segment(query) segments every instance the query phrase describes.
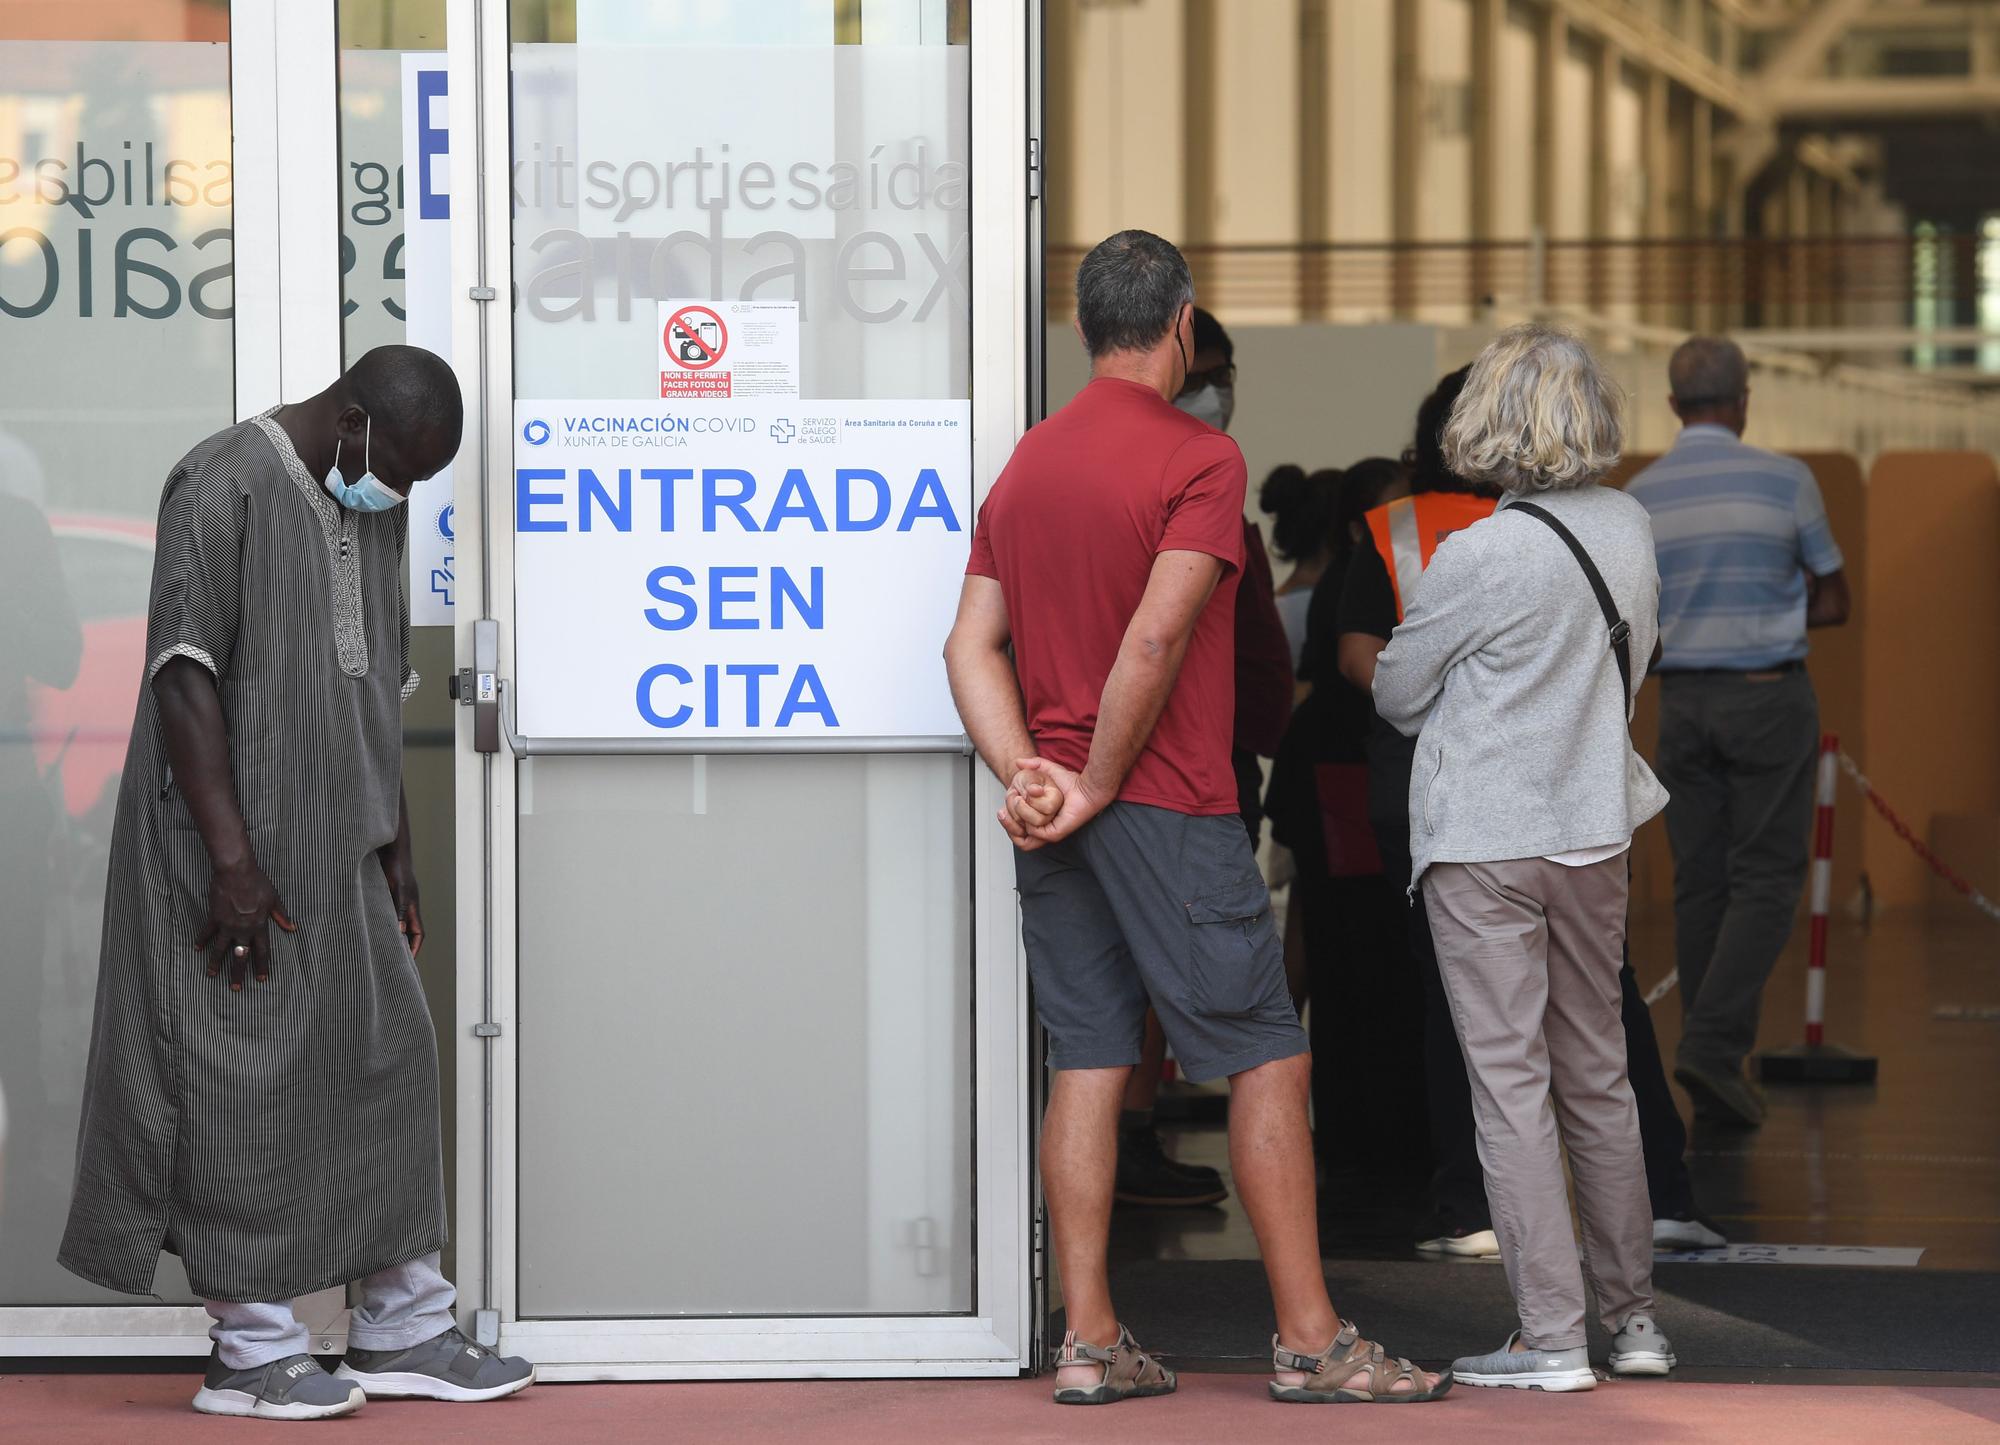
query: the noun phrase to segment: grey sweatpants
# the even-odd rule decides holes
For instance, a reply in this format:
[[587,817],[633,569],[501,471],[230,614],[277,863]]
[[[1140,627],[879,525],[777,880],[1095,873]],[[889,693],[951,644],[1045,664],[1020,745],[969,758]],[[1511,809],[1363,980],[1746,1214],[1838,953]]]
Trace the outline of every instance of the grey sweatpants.
[[1663,673],[1657,775],[1671,793],[1665,816],[1675,864],[1676,958],[1684,1013],[1678,1060],[1735,1073],[1756,1041],[1762,991],[1791,933],[1809,862],[1818,722],[1816,697],[1805,671],[1755,674]]
[[[1441,974],[1470,1078],[1486,1192],[1526,1346],[1551,1351],[1584,1345],[1584,1276],[1588,1275],[1601,1321],[1612,1333],[1632,1315],[1652,1312],[1652,1223],[1636,1105],[1628,1079],[1620,980],[1628,890],[1627,859],[1621,855],[1576,869],[1542,859],[1430,866],[1422,881]],[[1583,1234],[1580,1262],[1563,1171],[1566,1146]]]
[[[351,1314],[348,1335],[350,1345],[369,1350],[402,1350],[431,1339],[454,1325],[455,1290],[439,1271],[440,1255],[435,1251],[411,1261],[375,1272],[360,1281],[361,1303]],[[259,1303],[207,1301],[206,1308],[216,1322],[210,1330],[223,1364],[233,1370],[249,1369],[310,1350],[310,1337],[289,1300]]]

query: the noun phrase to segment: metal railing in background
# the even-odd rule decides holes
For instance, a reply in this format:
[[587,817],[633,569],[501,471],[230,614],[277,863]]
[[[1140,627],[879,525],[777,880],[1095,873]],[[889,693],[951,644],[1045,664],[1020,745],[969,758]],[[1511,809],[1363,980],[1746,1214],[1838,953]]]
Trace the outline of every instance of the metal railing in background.
[[[1440,319],[1452,312],[1466,318],[1493,307],[1635,310],[1660,323],[1717,328],[1950,325],[1953,317],[1973,315],[1980,290],[2000,291],[2000,263],[1982,260],[1982,237],[1967,234],[1927,236],[1698,239],[1674,238],[1559,240],[1540,237],[1484,242],[1218,244],[1184,247],[1203,303],[1226,317],[1262,320]],[[1073,304],[1067,284],[1086,248],[1057,245],[1048,250],[1049,318],[1067,321]]]

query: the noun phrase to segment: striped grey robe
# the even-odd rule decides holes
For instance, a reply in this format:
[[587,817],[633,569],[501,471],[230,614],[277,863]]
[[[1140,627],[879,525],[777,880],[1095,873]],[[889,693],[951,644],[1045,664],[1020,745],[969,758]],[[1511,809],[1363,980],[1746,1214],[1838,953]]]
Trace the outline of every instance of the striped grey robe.
[[271,980],[231,993],[225,975],[211,980],[192,943],[205,921],[210,861],[170,771],[153,690],[142,686],[117,808],[74,1196],[59,1260],[82,1277],[127,1293],[150,1293],[160,1249],[178,1252],[195,1293],[214,1300],[278,1301],[337,1285],[441,1247],[446,1235],[435,1042],[429,1012],[376,855],[398,833],[402,701],[417,683],[408,666],[408,605],[401,585],[408,509],[363,515],[340,507],[308,473],[269,413],[204,440],[173,469],[162,497],[148,625],[147,680],[172,656],[190,657],[213,672],[228,730],[234,784],[256,856],[299,931],[271,929]]

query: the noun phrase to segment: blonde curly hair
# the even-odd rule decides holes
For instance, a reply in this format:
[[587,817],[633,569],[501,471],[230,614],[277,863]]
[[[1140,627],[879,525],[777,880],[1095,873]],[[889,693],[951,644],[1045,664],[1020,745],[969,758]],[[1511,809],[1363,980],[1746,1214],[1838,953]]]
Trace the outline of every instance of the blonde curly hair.
[[1621,394],[1588,346],[1573,333],[1540,323],[1523,323],[1500,334],[1479,355],[1443,432],[1444,458],[1454,473],[1469,481],[1490,483],[1514,494],[1567,489],[1597,483],[1618,461],[1622,447]]

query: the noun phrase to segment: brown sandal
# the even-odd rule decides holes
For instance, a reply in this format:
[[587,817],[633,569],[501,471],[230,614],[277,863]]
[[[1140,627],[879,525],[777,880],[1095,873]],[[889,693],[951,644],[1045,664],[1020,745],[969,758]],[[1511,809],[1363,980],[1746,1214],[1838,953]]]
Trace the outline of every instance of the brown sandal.
[[[1314,1356],[1286,1349],[1272,1336],[1274,1370],[1303,1373],[1308,1377],[1301,1385],[1287,1386],[1272,1380],[1268,1389],[1273,1400],[1291,1403],[1417,1403],[1437,1400],[1450,1391],[1454,1380],[1449,1370],[1442,1372],[1435,1386],[1398,1392],[1395,1387],[1406,1380],[1419,1387],[1424,1376],[1405,1358],[1388,1359],[1381,1345],[1360,1338],[1358,1326],[1349,1319],[1326,1350]],[[1365,1371],[1368,1379],[1365,1388],[1349,1384]]]
[[1095,1363],[1104,1367],[1102,1382],[1092,1387],[1058,1387],[1053,1394],[1055,1403],[1069,1405],[1095,1405],[1113,1403],[1124,1399],[1166,1395],[1176,1391],[1177,1375],[1140,1350],[1128,1329],[1121,1324],[1117,1342],[1108,1349],[1080,1342],[1073,1331],[1066,1334],[1054,1360],[1057,1368]]

